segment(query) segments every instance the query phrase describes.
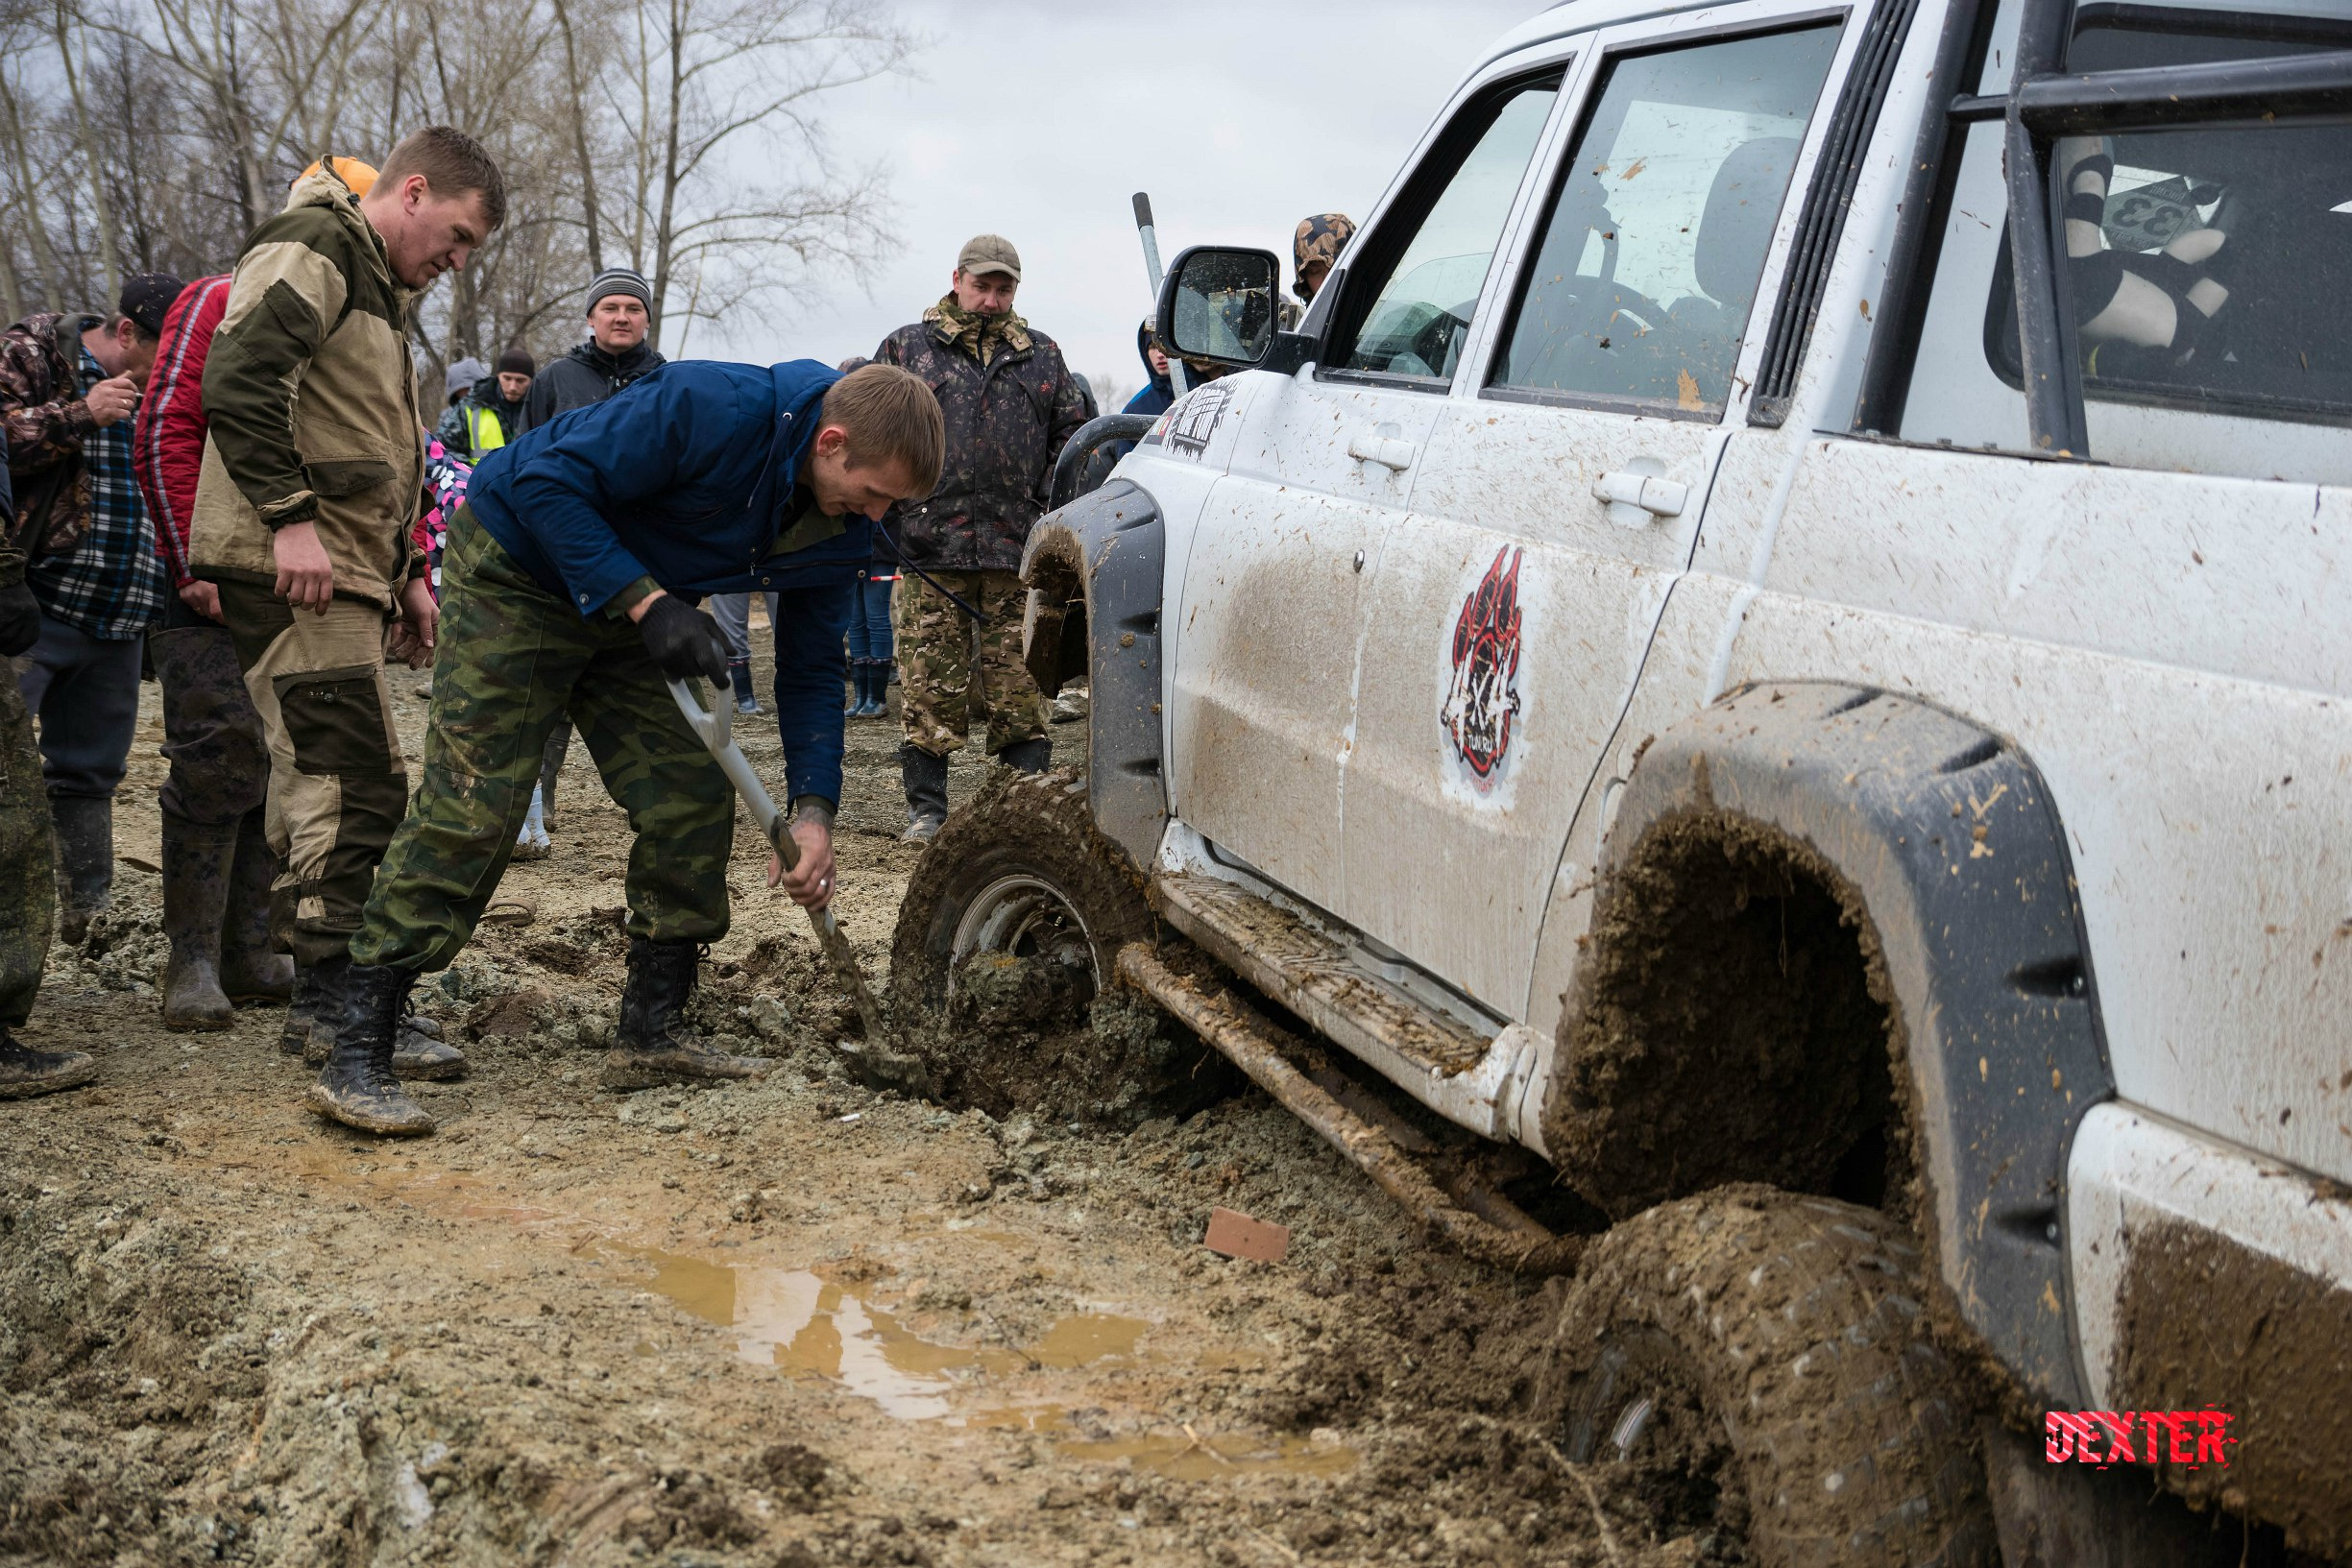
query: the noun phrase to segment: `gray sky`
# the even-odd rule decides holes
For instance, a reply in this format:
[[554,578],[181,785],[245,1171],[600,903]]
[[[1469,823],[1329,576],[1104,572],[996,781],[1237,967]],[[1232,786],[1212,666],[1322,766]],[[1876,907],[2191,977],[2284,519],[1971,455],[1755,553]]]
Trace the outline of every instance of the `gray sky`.
[[1022,314],[1060,343],[1074,370],[1141,384],[1132,333],[1151,303],[1128,198],[1140,188],[1152,196],[1164,259],[1192,243],[1244,243],[1275,250],[1289,280],[1289,234],[1299,216],[1335,209],[1362,220],[1467,68],[1508,28],[1543,9],[1543,0],[1186,0],[1180,4],[1079,6],[1060,0],[905,0],[899,14],[930,41],[917,58],[920,80],[894,79],[840,90],[825,117],[843,160],[886,162],[901,247],[863,276],[835,278],[782,317],[744,310],[715,328],[699,323],[687,345],[691,355],[753,360],[861,355],[944,293],[958,249],[975,231],[1002,231],[1023,253]]

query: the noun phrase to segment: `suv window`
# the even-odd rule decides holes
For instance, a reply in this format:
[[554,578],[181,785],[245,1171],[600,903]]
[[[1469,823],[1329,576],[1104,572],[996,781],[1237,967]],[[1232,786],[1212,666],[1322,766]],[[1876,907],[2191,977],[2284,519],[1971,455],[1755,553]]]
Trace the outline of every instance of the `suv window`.
[[[2219,409],[2256,417],[2339,421],[2352,412],[2352,127],[2291,124],[2237,129],[2188,127],[2062,140],[2052,154],[2064,177],[2068,272],[2087,398]],[[2134,4],[2083,6],[2068,51],[2068,69],[2091,71],[2269,57],[2352,47],[2352,19],[2212,12]],[[2014,387],[2023,385],[2013,277],[2004,236],[1987,302],[1984,349],[1996,373]]]
[[1495,389],[1719,414],[1726,399],[1759,277],[1806,128],[1837,45],[1839,26],[1830,23],[1793,31],[1717,41],[1612,60],[1563,171],[1491,384]]
[[1332,357],[1334,368],[1449,383],[1502,229],[1558,92],[1561,77],[1555,72],[1539,81],[1506,86],[1467,108],[1413,178],[1415,181],[1365,253],[1372,276],[1381,281],[1361,312],[1347,351]]

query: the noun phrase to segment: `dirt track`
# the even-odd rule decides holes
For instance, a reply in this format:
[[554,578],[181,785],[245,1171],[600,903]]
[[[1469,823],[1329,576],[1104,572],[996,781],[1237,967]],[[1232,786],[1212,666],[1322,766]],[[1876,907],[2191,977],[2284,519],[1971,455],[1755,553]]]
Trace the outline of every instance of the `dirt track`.
[[[736,928],[706,969],[712,1022],[783,1063],[761,1086],[614,1097],[594,1076],[620,981],[623,825],[575,747],[549,860],[514,867],[501,892],[528,922],[487,927],[429,1003],[473,1058],[468,1080],[422,1088],[444,1131],[420,1143],[379,1142],[324,1126],[298,1106],[305,1073],[273,1050],[279,1013],[247,1011],[231,1034],[170,1035],[156,1025],[157,877],[126,862],[110,925],[86,954],[57,951],[29,1041],[94,1049],[104,1072],[94,1091],[0,1107],[0,1561],[12,1563],[885,1563],[1704,1562],[1736,1548],[1708,1537],[1659,1543],[1599,1492],[1510,1425],[1518,1334],[1541,1319],[1547,1293],[1428,1248],[1380,1194],[1261,1096],[1121,1133],[987,1118],[868,1093],[845,1081],[828,1047],[841,1017],[797,914],[760,885],[757,835],[740,829]],[[894,723],[857,722],[839,843],[846,925],[879,976],[913,850],[899,845]],[[152,686],[131,777],[118,805],[118,854],[154,864],[159,727]],[[1222,1261],[1199,1244],[1217,1203],[1294,1226],[1291,1255],[1277,1266]],[[421,752],[424,678],[400,678],[409,754]],[[755,764],[780,772],[772,728],[743,726]]]

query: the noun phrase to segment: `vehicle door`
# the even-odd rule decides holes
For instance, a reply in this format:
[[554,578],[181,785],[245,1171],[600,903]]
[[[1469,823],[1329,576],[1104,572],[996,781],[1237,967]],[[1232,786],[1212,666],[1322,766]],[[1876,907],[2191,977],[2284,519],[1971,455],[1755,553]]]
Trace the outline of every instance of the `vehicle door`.
[[1435,421],[1407,514],[1392,535],[1373,591],[1344,802],[1346,919],[1505,1016],[1522,1014],[1541,914],[1572,816],[1629,696],[1668,588],[1686,562],[1729,419],[1745,419],[1742,355],[1771,313],[1756,308],[1799,165],[1810,162],[1808,129],[1841,60],[1847,23],[1814,5],[1770,0],[1709,10],[1695,36],[1687,19],[1656,19],[1590,34],[1578,94],[1494,298],[1465,353],[1468,366]]
[[1226,474],[1210,494],[1186,560],[1176,634],[1183,649],[1173,681],[1171,795],[1176,813],[1213,842],[1298,896],[1328,908],[1341,899],[1340,779],[1351,744],[1354,680],[1366,593],[1458,367],[1473,310],[1560,93],[1558,53],[1469,87],[1433,132],[1352,253],[1367,257],[1331,280],[1354,323],[1326,373],[1247,373],[1196,390],[1176,412],[1166,439],[1208,439],[1231,403],[1239,422]]

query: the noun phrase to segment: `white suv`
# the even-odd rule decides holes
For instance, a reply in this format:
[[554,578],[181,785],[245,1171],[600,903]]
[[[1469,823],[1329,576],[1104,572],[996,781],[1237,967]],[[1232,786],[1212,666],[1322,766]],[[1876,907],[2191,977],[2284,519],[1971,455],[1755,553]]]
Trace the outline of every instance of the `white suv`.
[[[1430,1224],[1488,1257],[1579,1272],[1538,1395],[1580,1459],[1681,1444],[1735,1465],[1761,1561],[1970,1559],[2151,1560],[2154,1515],[2044,1456],[2079,1430],[2049,1411],[2150,1411],[2101,1449],[2292,1552],[2352,1553],[2352,0],[2264,0],[2227,11],[2141,0],[1574,0],[1514,31],[1463,84],[1292,334],[1273,330],[1278,266],[1266,252],[1197,248],[1170,268],[1159,330],[1188,356],[1232,366],[1154,422],[1106,483],[1046,517],[1030,543],[1033,669],[1092,684],[1086,783],[1001,781],[917,873],[895,955],[900,983],[937,1002],[972,952],[1058,953],[1093,985],[1138,984],[1329,1134]],[[1444,1141],[1270,1023],[1235,978],[1454,1127],[1532,1152],[1614,1227],[1588,1249],[1429,1154]],[[1100,1066],[1122,1104],[1178,1083],[1166,1050]],[[1835,1420],[1806,1392],[1842,1345]]]

